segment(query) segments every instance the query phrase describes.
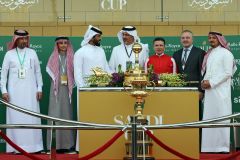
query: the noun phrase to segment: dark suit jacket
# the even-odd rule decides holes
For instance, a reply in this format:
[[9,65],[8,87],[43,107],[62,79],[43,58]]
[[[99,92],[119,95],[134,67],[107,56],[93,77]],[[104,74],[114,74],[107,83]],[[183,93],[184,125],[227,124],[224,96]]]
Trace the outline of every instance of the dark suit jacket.
[[173,57],[176,63],[178,71],[178,73],[183,74],[186,76],[185,79],[187,81],[197,81],[200,83],[193,84],[189,83],[189,86],[194,87],[198,87],[200,92],[201,90],[202,92],[200,85],[202,79],[201,70],[203,60],[205,53],[205,51],[201,49],[194,46],[193,46],[187,59],[184,70],[182,68],[182,55],[183,49],[181,49],[177,51],[173,54]]

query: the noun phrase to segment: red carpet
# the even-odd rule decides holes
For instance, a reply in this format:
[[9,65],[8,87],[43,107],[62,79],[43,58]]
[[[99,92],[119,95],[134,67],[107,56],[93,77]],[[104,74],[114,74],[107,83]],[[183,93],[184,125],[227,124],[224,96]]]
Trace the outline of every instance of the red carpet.
[[[22,155],[5,154],[4,154],[2,154],[4,153],[0,154],[0,160],[32,160]],[[57,160],[76,160],[78,159],[78,155],[74,154],[75,155],[65,154],[58,154],[57,156]],[[34,155],[45,160],[49,160],[49,155],[43,154],[36,154]]]
[[[0,160],[30,160],[30,159],[25,157],[21,155],[6,154],[2,153],[1,155],[0,153]],[[200,158],[204,160],[209,160],[219,158],[223,158],[229,155],[227,154],[201,154]],[[58,154],[57,156],[57,160],[76,160],[78,159],[78,155],[74,154],[75,155],[65,154]],[[43,154],[37,154],[35,155],[45,160],[49,160],[49,155]],[[240,160],[240,156],[239,158],[233,160]]]

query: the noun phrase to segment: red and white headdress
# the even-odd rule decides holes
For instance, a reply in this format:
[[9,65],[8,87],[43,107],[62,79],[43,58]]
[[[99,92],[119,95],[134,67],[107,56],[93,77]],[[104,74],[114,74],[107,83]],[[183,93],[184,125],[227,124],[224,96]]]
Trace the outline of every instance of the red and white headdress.
[[30,45],[30,40],[29,33],[25,30],[15,30],[14,35],[12,39],[12,42],[9,42],[8,45],[8,50],[9,50],[13,49],[17,47],[16,41],[18,40],[16,39],[27,37],[28,38],[28,42],[27,47],[31,46]]
[[49,74],[53,81],[54,85],[54,92],[56,96],[58,92],[59,80],[59,73],[60,75],[59,66],[59,54],[58,45],[57,43],[64,40],[67,40],[68,44],[67,50],[66,53],[66,62],[68,82],[69,96],[70,101],[71,99],[72,91],[74,84],[74,75],[73,62],[74,54],[73,48],[70,41],[68,37],[57,37],[55,40],[55,46],[51,56],[50,55],[46,69],[47,73]]

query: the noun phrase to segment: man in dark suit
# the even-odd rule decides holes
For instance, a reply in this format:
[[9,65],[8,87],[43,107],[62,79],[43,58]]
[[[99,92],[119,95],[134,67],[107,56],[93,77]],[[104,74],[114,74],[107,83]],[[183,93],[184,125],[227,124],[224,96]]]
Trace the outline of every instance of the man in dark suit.
[[178,73],[186,75],[185,80],[190,83],[189,84],[190,87],[198,87],[199,91],[199,99],[201,100],[203,96],[203,91],[201,88],[201,83],[200,83],[202,79],[201,70],[203,60],[205,53],[205,51],[201,49],[194,46],[193,43],[193,33],[189,30],[184,30],[181,34],[181,41],[183,48],[177,51],[173,54],[173,57],[176,63],[178,71]]
[[[201,88],[202,75],[201,72],[202,64],[205,53],[205,51],[201,49],[194,46],[193,43],[193,33],[189,30],[183,30],[181,34],[181,41],[183,48],[175,52],[173,55],[174,60],[175,60],[178,71],[178,73],[186,75],[185,80],[189,82],[189,86],[192,87],[198,87],[199,93],[199,120],[203,119],[202,118],[203,110],[201,101],[203,97],[204,93],[204,92]],[[199,140],[201,143],[201,128],[199,131]],[[201,144],[200,142],[200,147],[198,148],[201,148]]]

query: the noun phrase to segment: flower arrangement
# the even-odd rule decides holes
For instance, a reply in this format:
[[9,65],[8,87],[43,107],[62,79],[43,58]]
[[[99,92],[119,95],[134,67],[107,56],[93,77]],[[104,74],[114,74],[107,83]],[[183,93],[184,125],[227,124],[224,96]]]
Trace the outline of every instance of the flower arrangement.
[[162,86],[175,87],[182,87],[187,85],[187,82],[184,81],[184,75],[180,74],[171,74],[163,73],[165,74],[160,74],[159,77],[158,85]]
[[149,81],[150,81],[154,82],[157,86],[172,87],[181,87],[186,86],[187,83],[184,80],[184,75],[180,74],[174,74],[164,73],[159,75],[155,73],[154,72],[154,66],[152,65],[151,64],[148,68],[148,77]]
[[[98,67],[97,68],[93,68],[92,70],[94,74],[93,74],[86,78],[86,82],[91,86],[94,87],[100,86],[104,87],[106,86],[117,87],[122,87],[124,82],[124,72],[122,72],[121,67],[121,65],[119,65],[118,68],[118,72],[110,74],[109,74],[102,69]],[[184,81],[184,75],[180,74],[170,74],[166,73],[162,74],[159,75],[153,72],[153,68],[151,65],[148,69],[148,80],[154,82],[157,86],[176,87],[182,87],[187,85],[187,82]]]
[[112,78],[109,84],[109,86],[116,87],[122,87],[123,86],[124,78],[124,73],[122,71],[120,63],[118,66],[118,72],[116,73],[112,73]]
[[88,77],[86,77],[86,82],[91,86],[95,86],[93,87],[100,86],[107,86],[111,80],[112,79],[112,75],[111,75],[106,72],[101,68],[97,67],[98,68],[93,68],[92,70],[94,74],[93,74]]
[[148,69],[148,80],[154,82],[156,84],[157,84],[159,79],[159,75],[155,73],[154,72],[153,65],[150,65]]
[[124,78],[124,74],[114,73],[112,73],[112,79],[109,84],[109,86],[118,87],[122,87],[123,86]]

